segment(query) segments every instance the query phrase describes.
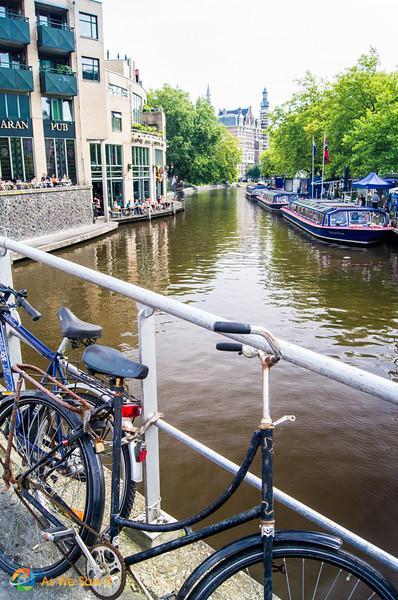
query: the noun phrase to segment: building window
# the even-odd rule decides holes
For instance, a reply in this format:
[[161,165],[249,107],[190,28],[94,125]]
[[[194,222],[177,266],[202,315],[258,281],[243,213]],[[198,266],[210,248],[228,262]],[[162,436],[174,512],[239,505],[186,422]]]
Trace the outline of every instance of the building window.
[[111,207],[115,201],[119,203],[123,203],[123,166],[122,145],[112,145],[108,144],[105,146],[106,160],[107,180],[109,204]]
[[4,180],[15,180],[19,179],[23,181],[30,181],[34,176],[33,143],[31,138],[18,138],[0,137],[0,177]]
[[143,98],[137,94],[133,93],[133,105],[132,109],[133,115],[133,123],[141,123],[142,119],[143,102]]
[[111,113],[112,127],[112,131],[117,132],[121,132],[122,130],[122,113],[112,111]]
[[23,51],[17,50],[0,50],[0,66],[15,69],[24,68],[25,64],[25,55]]
[[164,166],[164,152],[163,150],[155,149],[155,165],[160,166]]
[[82,37],[94,39],[98,39],[98,23],[97,16],[85,13],[80,13],[80,33]]
[[44,120],[48,120],[58,122],[73,122],[73,102],[72,100],[57,98],[42,97],[42,115]]
[[149,148],[134,146],[132,149],[133,175],[134,199],[145,199],[150,197],[150,173],[149,152]]
[[46,138],[45,141],[46,156],[47,162],[47,172],[50,176],[54,175],[60,179],[66,175],[75,185],[76,181],[76,166],[75,143],[73,139],[60,139]]
[[39,10],[36,14],[37,24],[39,26],[43,25],[46,27],[51,27],[59,29],[63,29],[67,28],[67,17],[66,13],[54,13],[43,10]]
[[101,147],[101,143],[90,143],[90,152],[91,174],[92,180],[102,181],[102,166]]
[[0,117],[8,117],[12,119],[25,118],[30,118],[30,104],[28,95],[24,95],[7,93],[8,94],[2,93],[0,95]]
[[96,81],[100,81],[99,59],[87,57],[82,57],[82,75],[83,79],[87,80]]

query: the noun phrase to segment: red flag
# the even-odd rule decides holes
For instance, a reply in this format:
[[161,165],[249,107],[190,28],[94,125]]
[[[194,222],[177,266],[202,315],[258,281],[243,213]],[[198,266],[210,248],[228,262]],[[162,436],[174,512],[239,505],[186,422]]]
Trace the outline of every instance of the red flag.
[[330,160],[328,148],[328,141],[325,134],[324,141],[324,160],[326,164],[330,164]]

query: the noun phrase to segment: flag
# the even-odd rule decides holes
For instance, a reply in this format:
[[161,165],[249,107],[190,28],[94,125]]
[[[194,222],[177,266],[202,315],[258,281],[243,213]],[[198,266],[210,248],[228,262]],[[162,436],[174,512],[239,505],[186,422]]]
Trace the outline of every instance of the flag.
[[329,164],[330,162],[330,158],[328,148],[328,141],[325,133],[324,140],[324,160],[326,164]]
[[313,136],[312,145],[312,154],[314,158],[316,155],[316,145],[314,137]]

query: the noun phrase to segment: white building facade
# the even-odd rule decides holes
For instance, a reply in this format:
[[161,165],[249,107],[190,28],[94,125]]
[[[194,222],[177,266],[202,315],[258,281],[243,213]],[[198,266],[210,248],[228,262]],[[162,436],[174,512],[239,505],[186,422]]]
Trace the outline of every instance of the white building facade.
[[259,162],[259,156],[268,146],[268,136],[264,131],[268,125],[268,115],[269,107],[267,91],[265,88],[260,108],[260,118],[255,117],[251,107],[228,110],[224,109],[219,111],[218,117],[218,121],[227,128],[229,132],[237,138],[242,154],[242,161],[238,166],[238,175],[240,179],[245,179],[248,168]]
[[0,6],[0,178],[4,180],[38,181],[45,174],[59,178],[65,176],[78,185],[92,185],[106,215],[115,200],[124,203],[136,197],[153,197],[165,194],[164,170],[166,145],[165,138],[165,121],[163,113],[145,111],[146,94],[134,63],[131,59],[106,60],[104,54],[103,19],[102,4],[95,0],[52,0],[48,2],[31,0],[2,0]]

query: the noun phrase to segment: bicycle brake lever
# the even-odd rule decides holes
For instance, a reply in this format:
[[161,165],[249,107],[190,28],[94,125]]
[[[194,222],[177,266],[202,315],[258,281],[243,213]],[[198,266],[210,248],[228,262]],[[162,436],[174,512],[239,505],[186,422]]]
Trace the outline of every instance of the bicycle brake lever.
[[295,415],[286,415],[273,422],[273,426],[276,426],[282,424],[282,423],[287,421],[294,422],[296,419]]

